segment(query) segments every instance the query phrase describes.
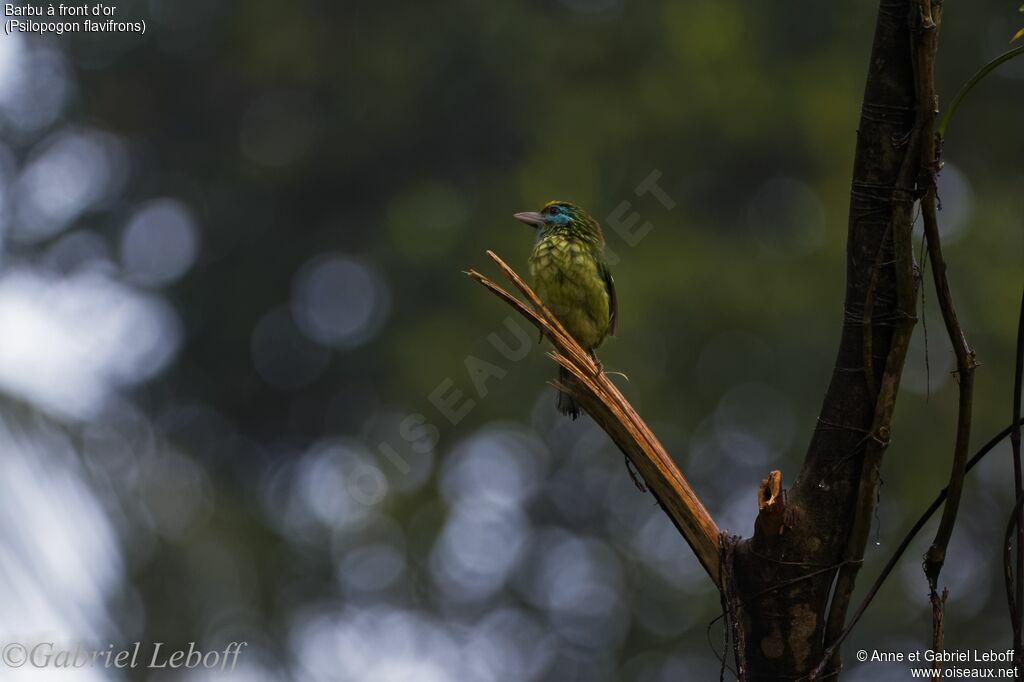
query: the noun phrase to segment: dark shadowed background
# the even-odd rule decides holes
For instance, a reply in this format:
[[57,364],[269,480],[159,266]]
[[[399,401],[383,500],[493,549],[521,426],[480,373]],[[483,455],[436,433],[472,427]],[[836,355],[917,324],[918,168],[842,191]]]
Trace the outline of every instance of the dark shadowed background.
[[[602,360],[675,458],[724,529],[751,534],[757,483],[774,467],[795,478],[829,376],[841,322],[847,199],[856,124],[874,18],[873,3],[577,0],[505,3],[128,0],[116,3],[119,18],[147,21],[146,34],[0,37],[0,639],[125,645],[138,640],[212,649],[247,640],[234,679],[378,682],[672,681],[718,679],[719,596],[653,498],[636,491],[618,451],[587,418],[572,424],[554,412],[553,365],[526,325],[460,273],[471,267],[495,273],[483,251],[492,248],[523,273],[533,234],[509,216],[556,198],[579,202],[605,223],[621,303],[620,334],[602,349]],[[1024,265],[1024,60],[1006,65],[976,90],[950,128],[939,189],[952,288],[977,355],[976,444],[1009,423],[1013,340]],[[862,589],[945,480],[951,455],[955,409],[954,361],[928,284],[924,325],[918,326],[908,362]],[[948,569],[947,647],[1006,649],[1010,641],[998,555],[1012,495],[1006,444],[971,475]],[[979,65],[1003,51],[1022,20],[1009,0],[946,4],[937,77],[944,103]],[[908,554],[847,647],[900,651],[928,649],[931,616],[920,564],[927,532]],[[56,671],[60,681],[226,679],[210,672],[85,669]],[[906,680],[906,665],[858,665],[850,654],[848,680]],[[1,669],[2,679],[44,679],[39,671]]]

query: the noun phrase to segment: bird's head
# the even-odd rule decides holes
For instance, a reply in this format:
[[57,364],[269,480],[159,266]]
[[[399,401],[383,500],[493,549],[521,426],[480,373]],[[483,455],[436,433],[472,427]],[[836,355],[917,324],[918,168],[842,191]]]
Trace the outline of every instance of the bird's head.
[[550,201],[538,212],[522,212],[514,214],[514,219],[537,229],[539,238],[549,233],[562,232],[603,246],[603,237],[599,223],[582,208],[569,202],[563,201]]

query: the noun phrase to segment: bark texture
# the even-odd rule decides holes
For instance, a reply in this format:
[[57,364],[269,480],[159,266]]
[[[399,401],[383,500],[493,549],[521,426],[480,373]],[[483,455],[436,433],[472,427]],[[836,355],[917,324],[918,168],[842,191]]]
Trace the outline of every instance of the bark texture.
[[[921,165],[921,137],[916,108],[912,31],[917,3],[912,0],[881,0],[857,136],[849,216],[846,291],[842,332],[836,362],[801,472],[786,499],[786,522],[778,533],[765,533],[765,524],[757,524],[753,538],[736,543],[730,573],[740,604],[736,610],[741,636],[738,645],[743,680],[796,679],[810,674],[821,660],[829,639],[841,628],[871,522],[880,460],[890,440],[890,422],[914,315],[916,275],[909,247],[915,182]],[[835,604],[829,604],[833,583],[836,587]],[[829,667],[829,672],[838,672],[838,658]]]

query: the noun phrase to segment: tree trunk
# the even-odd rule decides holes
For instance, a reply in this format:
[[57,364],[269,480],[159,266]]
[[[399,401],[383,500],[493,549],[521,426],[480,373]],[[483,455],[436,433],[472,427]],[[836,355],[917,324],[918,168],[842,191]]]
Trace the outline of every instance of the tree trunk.
[[[736,618],[737,654],[745,680],[795,679],[810,673],[821,660],[827,646],[841,628],[872,519],[881,455],[888,444],[890,420],[915,313],[916,275],[909,246],[915,181],[921,169],[922,148],[916,98],[912,30],[919,30],[912,12],[917,0],[881,0],[858,131],[849,216],[846,290],[842,333],[834,370],[801,473],[786,498],[764,507],[752,538],[738,542],[727,550],[730,588],[725,593]],[[838,672],[838,657],[830,666],[830,672]]]

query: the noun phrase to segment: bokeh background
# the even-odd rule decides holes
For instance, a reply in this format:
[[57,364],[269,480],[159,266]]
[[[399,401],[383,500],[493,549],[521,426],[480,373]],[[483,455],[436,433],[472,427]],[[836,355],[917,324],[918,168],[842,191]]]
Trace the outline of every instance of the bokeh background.
[[[726,529],[751,533],[757,483],[773,467],[795,477],[829,376],[841,322],[848,182],[874,15],[872,3],[578,0],[502,3],[123,0],[117,17],[148,22],[145,35],[0,36],[0,634],[4,640],[130,644],[137,640],[213,649],[248,640],[234,679],[383,682],[669,681],[718,679],[719,597],[652,497],[634,489],[621,456],[592,422],[559,419],[553,408],[553,366],[524,324],[508,326],[508,309],[460,274],[471,266],[491,273],[488,247],[523,271],[533,235],[509,216],[555,198],[577,201],[606,222],[636,220],[628,230],[606,229],[621,303],[620,335],[602,350],[605,367],[628,374],[622,385]],[[943,227],[955,298],[978,357],[976,444],[1009,423],[1013,338],[1024,267],[1024,64],[1007,64],[974,92],[950,128],[940,183]],[[913,338],[863,588],[947,476],[955,409],[954,362],[928,285],[924,321]],[[1011,497],[1005,444],[971,475],[944,580],[950,588],[946,641],[955,648],[1006,648],[1010,640],[997,555]],[[943,102],[1020,27],[1017,1],[947,4],[938,77]],[[930,617],[919,561],[927,530],[877,600],[847,648],[927,649]],[[65,681],[226,679],[205,671],[85,670],[1,670],[0,678]],[[854,663],[850,680],[907,679],[906,666]],[[652,177],[670,200],[635,189]]]

